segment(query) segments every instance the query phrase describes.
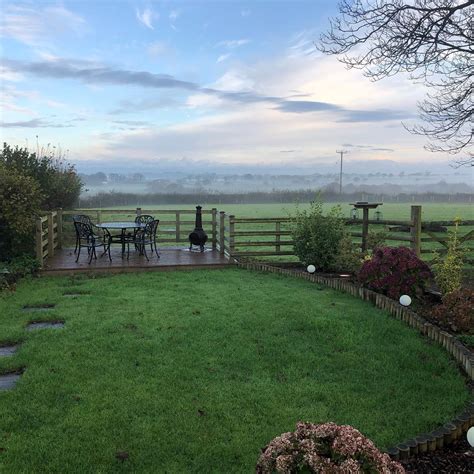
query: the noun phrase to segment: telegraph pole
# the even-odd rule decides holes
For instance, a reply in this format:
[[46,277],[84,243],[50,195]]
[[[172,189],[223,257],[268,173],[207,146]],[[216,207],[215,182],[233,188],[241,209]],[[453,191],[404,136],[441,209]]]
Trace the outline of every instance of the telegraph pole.
[[344,150],[338,150],[335,152],[340,154],[340,168],[339,187],[339,194],[342,194],[342,180],[343,162],[343,155],[348,152]]

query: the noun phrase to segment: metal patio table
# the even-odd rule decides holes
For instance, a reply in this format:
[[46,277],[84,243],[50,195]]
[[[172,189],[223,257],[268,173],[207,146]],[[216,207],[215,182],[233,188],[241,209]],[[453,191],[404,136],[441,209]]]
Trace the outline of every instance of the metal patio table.
[[96,224],[96,228],[97,227],[103,228],[109,230],[121,230],[120,238],[120,242],[122,246],[122,258],[125,253],[125,246],[127,237],[128,237],[126,232],[128,228],[133,230],[137,229],[144,228],[146,224],[134,222],[135,221],[121,221],[119,222],[105,222],[100,224]]

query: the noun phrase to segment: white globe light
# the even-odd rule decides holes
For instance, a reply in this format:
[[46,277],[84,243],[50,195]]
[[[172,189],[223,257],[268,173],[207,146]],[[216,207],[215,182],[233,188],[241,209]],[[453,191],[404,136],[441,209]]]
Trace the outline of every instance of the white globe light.
[[474,426],[472,426],[467,432],[467,440],[471,447],[474,447]]
[[411,304],[412,300],[410,296],[406,295],[402,295],[399,300],[400,304],[404,306],[408,306]]
[[307,269],[308,273],[314,273],[316,271],[316,267],[313,265],[308,265]]

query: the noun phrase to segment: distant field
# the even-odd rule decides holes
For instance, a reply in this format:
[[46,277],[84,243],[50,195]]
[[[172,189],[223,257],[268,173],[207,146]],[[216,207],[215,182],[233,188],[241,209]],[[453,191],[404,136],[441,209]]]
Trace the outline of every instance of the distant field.
[[[296,203],[252,204],[235,204],[195,203],[203,205],[204,209],[216,208],[220,211],[224,211],[228,214],[232,214],[238,217],[279,217],[294,214],[296,207]],[[471,204],[453,203],[422,203],[423,220],[452,220],[457,217],[466,220],[470,220],[474,219],[474,206]],[[410,207],[412,203],[386,203],[379,207],[383,214],[383,218],[387,219],[406,220],[410,218]],[[170,209],[195,209],[190,205],[181,204],[167,205],[147,205],[138,203],[136,207],[140,207],[151,210]],[[352,206],[348,203],[342,203],[341,206],[344,214],[349,217]],[[133,209],[133,206],[115,206],[110,209]],[[299,208],[303,209],[308,207],[309,203],[302,203]],[[337,203],[328,203],[325,206],[329,208]]]

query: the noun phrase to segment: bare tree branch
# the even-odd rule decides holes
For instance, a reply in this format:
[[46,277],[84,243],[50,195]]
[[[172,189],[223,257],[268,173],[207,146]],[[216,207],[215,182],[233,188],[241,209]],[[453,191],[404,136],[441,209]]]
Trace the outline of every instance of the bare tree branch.
[[425,135],[429,140],[427,149],[456,155],[453,162],[458,165],[474,164],[474,105],[473,101],[474,79],[474,0],[342,0],[339,6],[339,16],[331,19],[329,31],[321,36],[317,47],[327,54],[338,55],[338,59],[348,67],[362,69],[365,75],[375,81],[406,71],[414,81],[421,82],[431,89],[424,101],[419,104],[420,116],[423,124],[408,129],[413,133]]

